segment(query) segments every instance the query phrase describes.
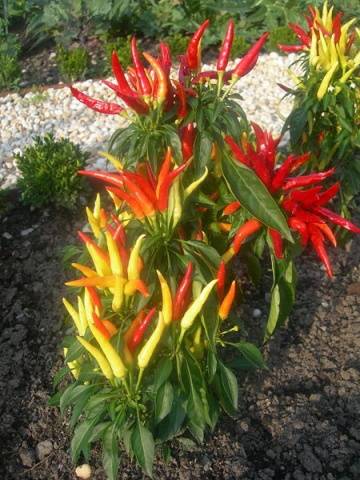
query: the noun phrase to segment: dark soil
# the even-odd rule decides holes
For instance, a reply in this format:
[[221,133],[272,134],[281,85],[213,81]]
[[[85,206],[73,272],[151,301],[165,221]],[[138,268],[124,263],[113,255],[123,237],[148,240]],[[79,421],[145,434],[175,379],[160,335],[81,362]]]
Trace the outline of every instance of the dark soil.
[[[337,250],[332,259],[336,276],[334,281],[328,281],[318,263],[309,257],[299,262],[299,288],[297,304],[288,326],[271,341],[265,353],[270,370],[240,378],[241,393],[240,410],[236,419],[222,418],[214,434],[208,435],[204,445],[196,447],[184,442],[172,442],[170,462],[164,463],[160,458],[156,463],[154,477],[160,479],[232,479],[347,480],[360,478],[360,356],[360,238],[353,240],[347,251]],[[12,208],[0,217],[0,278],[2,306],[0,337],[0,446],[0,478],[6,480],[29,480],[76,479],[69,455],[69,430],[66,420],[60,417],[58,410],[47,405],[52,389],[52,377],[61,364],[61,353],[58,346],[64,330],[62,302],[64,276],[60,253],[64,246],[75,241],[75,233],[84,220],[83,211],[73,214],[49,210],[40,212],[23,207],[14,200]],[[120,479],[142,479],[142,474],[124,456]],[[265,290],[242,308],[250,314],[255,306],[261,309],[264,317],[267,311]],[[104,479],[98,452],[94,451],[91,463],[94,479]],[[251,320],[259,327],[264,318]]]

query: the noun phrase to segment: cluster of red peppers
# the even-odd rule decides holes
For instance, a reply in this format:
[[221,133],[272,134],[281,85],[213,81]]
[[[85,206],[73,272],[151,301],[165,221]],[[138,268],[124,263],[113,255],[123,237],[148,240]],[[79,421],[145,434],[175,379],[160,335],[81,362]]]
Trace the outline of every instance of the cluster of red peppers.
[[[338,182],[327,188],[323,185],[324,181],[335,173],[333,168],[323,172],[293,176],[310,158],[310,154],[297,155],[288,155],[281,164],[277,165],[278,158],[276,148],[280,139],[274,139],[271,134],[261,129],[258,125],[253,123],[253,127],[255,135],[255,146],[245,138],[242,139],[242,145],[237,144],[232,137],[224,137],[235,159],[253,170],[266,186],[286,214],[289,227],[299,234],[301,243],[304,248],[310,243],[324,265],[329,277],[333,276],[330,262],[325,247],[325,239],[336,247],[336,237],[326,222],[330,222],[354,233],[360,233],[360,228],[329,209],[324,207],[338,194],[340,186]],[[226,253],[224,258],[227,262],[232,256],[238,253],[243,243],[250,237],[264,227],[257,219],[253,218],[246,221],[237,231],[232,241],[231,247]],[[275,256],[280,259],[284,257],[283,239],[278,231],[268,228],[274,251]],[[235,213],[241,206],[239,202],[233,202],[224,209],[223,214],[228,215]]]

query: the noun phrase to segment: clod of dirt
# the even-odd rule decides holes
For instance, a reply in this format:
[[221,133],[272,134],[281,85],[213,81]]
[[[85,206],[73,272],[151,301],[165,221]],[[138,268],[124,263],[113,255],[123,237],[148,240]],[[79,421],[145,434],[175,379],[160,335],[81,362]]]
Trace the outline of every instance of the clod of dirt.
[[41,461],[45,458],[51,453],[53,449],[53,445],[51,441],[49,440],[45,440],[43,441],[38,443],[36,447],[36,454],[39,460]]

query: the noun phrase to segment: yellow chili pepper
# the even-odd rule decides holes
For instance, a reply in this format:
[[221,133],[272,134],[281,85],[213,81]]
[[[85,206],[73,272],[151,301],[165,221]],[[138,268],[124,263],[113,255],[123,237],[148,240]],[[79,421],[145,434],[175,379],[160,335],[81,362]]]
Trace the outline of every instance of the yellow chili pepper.
[[99,223],[96,219],[93,213],[88,206],[87,208],[86,206],[86,212],[88,220],[95,237],[98,238],[100,237],[101,233]]
[[114,312],[116,312],[120,310],[122,306],[124,297],[124,287],[126,280],[118,275],[115,275],[115,284],[113,290],[113,295],[112,308]]
[[111,273],[110,267],[106,260],[101,256],[95,247],[95,246],[89,243],[86,243],[86,246],[94,264],[95,268],[99,275],[110,275]]
[[98,275],[97,272],[86,266],[82,265],[78,263],[71,263],[72,267],[78,270],[82,273],[87,277],[95,277]]
[[[78,379],[80,371],[79,365],[78,361],[74,360],[75,361],[68,362],[67,365],[75,379]],[[67,348],[64,348],[64,357],[66,357],[68,350]]]
[[193,341],[191,349],[192,353],[194,354],[196,358],[200,359],[203,357],[204,351],[204,343],[202,340],[202,327],[200,324],[197,329],[196,329],[193,337]]
[[115,275],[107,275],[105,276],[101,276],[85,277],[70,281],[64,283],[68,286],[79,287],[91,286],[93,287],[106,288],[115,287]]
[[114,203],[116,209],[118,209],[122,206],[123,202],[119,197],[109,190],[107,190],[107,192],[110,196]]
[[109,256],[110,262],[110,267],[113,274],[121,276],[123,275],[123,268],[121,259],[118,248],[116,242],[111,234],[107,231],[105,234]]
[[163,333],[165,329],[165,325],[162,313],[160,311],[157,325],[155,329],[145,344],[140,351],[137,359],[138,367],[142,370],[146,368],[150,361],[155,350],[161,339]]
[[229,262],[233,257],[235,255],[235,251],[234,251],[233,247],[231,247],[223,254],[222,259],[223,260],[225,264]]
[[80,335],[81,333],[82,329],[78,312],[77,312],[71,304],[64,298],[62,300],[65,307],[75,324],[76,327],[79,333]]
[[169,219],[172,223],[172,228],[174,228],[178,223],[181,217],[182,213],[182,203],[180,193],[180,180],[178,176],[171,187],[169,197],[169,202],[168,211],[170,214]]
[[137,280],[139,277],[139,265],[138,263],[141,245],[145,237],[145,234],[143,234],[138,237],[132,250],[130,254],[127,271],[129,280]]
[[211,292],[218,280],[216,278],[210,282],[204,287],[199,295],[193,302],[187,310],[184,315],[181,321],[181,328],[183,332],[184,332],[191,327],[195,319],[200,312],[208,298]]
[[327,92],[329,87],[330,82],[333,75],[338,67],[338,62],[337,62],[333,64],[333,65],[330,69],[326,74],[323,79],[318,90],[317,95],[318,100],[321,100]]
[[200,184],[204,181],[208,174],[208,170],[206,166],[205,169],[205,170],[203,175],[186,187],[184,194],[185,198],[187,198]]
[[311,43],[309,57],[310,64],[313,66],[315,66],[319,59],[318,55],[317,54],[317,37],[315,32],[313,28],[312,30],[311,39]]
[[168,284],[163,276],[159,270],[157,270],[157,273],[159,280],[161,288],[162,296],[162,314],[164,323],[166,326],[170,324],[172,320],[172,297],[170,289]]
[[102,151],[101,151],[97,153],[109,161],[117,170],[121,171],[123,168],[123,166],[119,158],[113,155],[108,152]]
[[93,324],[89,324],[89,327],[93,335],[100,346],[106,358],[110,365],[115,377],[120,378],[124,378],[127,372],[127,370],[120,356],[112,345],[109,340],[107,340]]
[[98,364],[102,372],[107,379],[112,380],[113,376],[113,372],[111,368],[109,363],[106,358],[101,352],[101,351],[83,338],[79,336],[75,337],[94,358]]
[[99,221],[100,216],[101,200],[100,195],[101,194],[97,193],[95,201],[93,213],[95,220]]
[[88,324],[86,315],[86,311],[84,305],[84,304],[80,296],[77,297],[78,303],[79,320],[80,326],[79,335],[82,336],[84,335]]
[[236,284],[235,280],[233,280],[229,289],[220,306],[219,311],[219,315],[220,319],[224,321],[229,315],[231,309],[235,298],[236,290]]

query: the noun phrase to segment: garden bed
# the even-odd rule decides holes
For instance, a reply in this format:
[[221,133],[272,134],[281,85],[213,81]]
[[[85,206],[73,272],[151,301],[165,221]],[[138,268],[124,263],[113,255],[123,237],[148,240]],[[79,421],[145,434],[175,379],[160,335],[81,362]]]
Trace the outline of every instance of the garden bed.
[[[154,478],[183,480],[196,478],[223,479],[355,479],[360,477],[360,427],[359,406],[360,390],[359,329],[360,307],[360,239],[356,237],[348,247],[348,252],[338,250],[332,260],[336,277],[330,282],[316,261],[307,258],[299,262],[299,291],[296,306],[287,330],[281,331],[272,341],[265,355],[270,370],[240,378],[240,409],[235,421],[224,416],[213,434],[207,436],[204,445],[196,447],[187,442],[174,441],[171,446],[171,459],[166,463],[160,459],[155,464]],[[46,210],[41,212],[23,207],[14,193],[9,209],[0,216],[1,228],[0,238],[2,309],[0,347],[0,406],[2,413],[0,440],[2,447],[0,477],[7,480],[30,479],[71,479],[75,477],[69,453],[70,440],[68,424],[57,409],[46,405],[52,392],[51,379],[62,363],[59,345],[64,334],[62,298],[65,291],[61,251],[67,244],[76,242],[75,233],[84,223],[83,209],[71,215],[63,211]],[[263,290],[248,303],[241,307],[249,318],[255,313],[252,321],[256,330],[264,320],[269,306]],[[141,471],[124,456],[120,475],[122,479],[142,479]],[[99,455],[96,451],[90,463],[93,469],[93,479],[105,479]]]

